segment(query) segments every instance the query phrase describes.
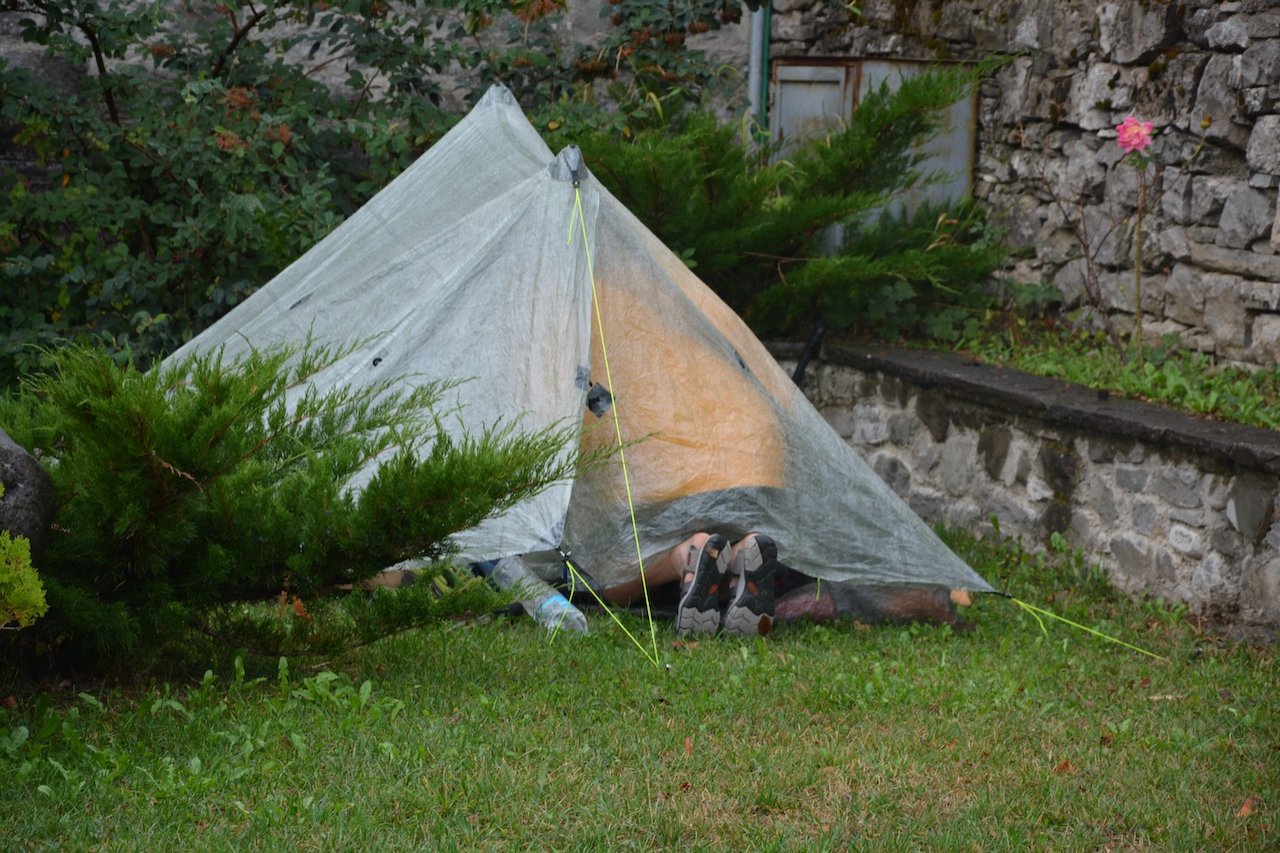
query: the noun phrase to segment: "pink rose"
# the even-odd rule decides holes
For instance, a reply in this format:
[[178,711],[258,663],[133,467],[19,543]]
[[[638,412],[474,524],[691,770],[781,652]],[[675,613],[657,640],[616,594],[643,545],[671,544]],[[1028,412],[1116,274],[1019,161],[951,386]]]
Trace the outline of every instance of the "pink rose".
[[1151,145],[1153,126],[1152,122],[1142,122],[1133,116],[1127,116],[1122,123],[1116,126],[1118,144],[1127,153],[1141,152]]

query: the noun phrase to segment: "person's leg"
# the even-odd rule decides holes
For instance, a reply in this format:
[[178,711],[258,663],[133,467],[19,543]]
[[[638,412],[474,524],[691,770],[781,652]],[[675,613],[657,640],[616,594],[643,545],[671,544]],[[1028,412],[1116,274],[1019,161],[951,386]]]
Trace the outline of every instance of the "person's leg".
[[968,626],[956,613],[956,605],[967,606],[969,594],[936,586],[871,586],[823,581],[799,587],[780,597],[775,606],[775,618],[782,623],[803,620],[826,622],[841,618],[865,624],[902,624],[913,622],[951,625],[961,631]]
[[694,557],[707,541],[710,535],[701,531],[683,541],[658,558],[644,565],[643,579],[639,574],[632,579],[600,591],[601,598],[609,605],[626,607],[643,600],[645,588],[651,591],[667,584],[674,583],[691,582],[694,565]]
[[774,615],[774,587],[778,568],[776,543],[767,535],[751,532],[733,545],[729,563],[730,581],[730,595],[724,618],[725,633],[750,636],[767,634],[772,626]]
[[676,631],[679,636],[691,634],[714,634],[719,630],[721,623],[720,600],[729,561],[729,543],[723,535],[713,534],[702,540],[701,545],[696,547],[691,543],[685,550],[688,561],[682,574],[681,594],[676,617]]

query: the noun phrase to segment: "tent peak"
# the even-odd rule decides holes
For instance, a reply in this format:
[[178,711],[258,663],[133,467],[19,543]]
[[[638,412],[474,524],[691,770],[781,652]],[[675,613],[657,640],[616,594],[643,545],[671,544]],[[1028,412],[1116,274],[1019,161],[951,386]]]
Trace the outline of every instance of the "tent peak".
[[498,104],[512,106],[518,106],[515,96],[505,85],[500,82],[494,82],[477,103],[475,107],[488,106]]
[[550,166],[549,171],[553,180],[564,182],[572,182],[576,187],[586,174],[583,157],[580,149],[575,145],[571,144],[562,149]]

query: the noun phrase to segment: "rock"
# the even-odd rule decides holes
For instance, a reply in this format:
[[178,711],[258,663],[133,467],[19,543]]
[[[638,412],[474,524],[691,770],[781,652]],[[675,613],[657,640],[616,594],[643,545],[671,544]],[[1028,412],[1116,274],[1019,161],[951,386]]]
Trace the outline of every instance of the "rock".
[[1246,22],[1238,16],[1218,22],[1209,28],[1205,33],[1205,41],[1209,47],[1217,49],[1243,49],[1249,45],[1250,39]]
[[1214,54],[1209,60],[1202,75],[1197,91],[1193,115],[1210,118],[1213,122],[1205,132],[1207,138],[1220,141],[1242,150],[1247,146],[1250,128],[1241,124],[1242,112],[1240,94],[1230,86],[1229,80],[1233,65],[1233,57],[1226,54]]
[[1206,292],[1204,318],[1204,325],[1213,331],[1219,346],[1219,352],[1232,358],[1244,356],[1247,317],[1243,302],[1243,280],[1237,276],[1206,276],[1203,283]]
[[1096,131],[1114,126],[1113,113],[1128,109],[1132,104],[1132,98],[1137,70],[1110,63],[1097,63],[1089,66],[1085,73],[1074,78],[1068,100],[1067,119],[1083,129]]
[[1278,198],[1275,218],[1270,237],[1270,242],[1273,247],[1280,249],[1280,198]]
[[1122,4],[1106,3],[1098,9],[1099,42],[1104,58],[1123,64],[1148,64],[1173,43],[1176,32],[1171,26],[1176,9],[1173,4],[1156,5],[1126,2]]
[[1259,254],[1253,252],[1216,246],[1193,240],[1189,244],[1189,262],[1206,269],[1271,281],[1280,281],[1280,256]]
[[1206,274],[1187,264],[1179,263],[1173,269],[1165,281],[1163,287],[1165,298],[1165,314],[1172,319],[1184,324],[1195,325],[1201,323],[1204,313],[1204,306],[1206,290],[1203,281]]
[[1280,66],[1280,41],[1268,40],[1251,45],[1244,53],[1233,58],[1232,71],[1230,78],[1231,85],[1240,88],[1265,86],[1276,81],[1277,71]]
[[1220,220],[1216,244],[1230,248],[1246,248],[1269,231],[1273,223],[1273,202],[1262,193],[1252,188],[1242,187],[1235,190],[1226,200]]
[[32,563],[38,568],[47,539],[55,508],[53,485],[48,473],[35,457],[12,440],[4,431],[0,429],[0,480],[4,486],[4,494],[0,501],[0,529],[25,537],[30,541]]
[[1251,351],[1252,359],[1261,365],[1280,366],[1280,314],[1272,313],[1263,313],[1255,316],[1251,329]]
[[1273,175],[1280,175],[1280,115],[1266,115],[1258,119],[1249,138],[1246,154],[1246,162],[1252,171]]
[[1227,197],[1241,185],[1238,181],[1210,175],[1196,175],[1191,179],[1189,222],[1211,225],[1216,225],[1223,206]]
[[812,15],[802,12],[780,14],[772,19],[773,38],[786,41],[806,41],[815,37],[817,33],[817,24],[811,20]]

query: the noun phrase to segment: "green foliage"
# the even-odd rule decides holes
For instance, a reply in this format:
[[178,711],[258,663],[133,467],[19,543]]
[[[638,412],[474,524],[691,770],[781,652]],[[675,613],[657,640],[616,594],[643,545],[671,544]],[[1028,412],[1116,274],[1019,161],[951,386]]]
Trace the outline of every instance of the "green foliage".
[[[190,338],[301,254],[399,172],[457,119],[441,109],[444,72],[475,94],[500,79],[528,104],[564,104],[576,122],[598,122],[591,81],[626,76],[629,65],[607,51],[569,43],[557,32],[565,11],[561,0],[406,2],[271,0],[192,3],[18,0],[0,8],[26,41],[44,47],[53,73],[35,76],[0,60],[0,127],[12,143],[11,156],[32,166],[0,175],[0,336],[0,386],[42,364],[41,348],[64,339],[96,340],[146,363]],[[648,95],[695,97],[706,64],[662,33],[636,41],[637,84],[611,87],[625,114],[645,115]],[[626,0],[617,13],[641,31],[652,22],[642,2]],[[689,9],[720,7],[701,1]]]
[[818,318],[830,329],[850,329],[891,338],[909,334],[952,343],[975,324],[991,298],[986,281],[1007,254],[996,233],[988,224],[982,208],[971,202],[963,202],[945,212],[925,205],[908,216],[904,211],[883,216],[874,226],[859,229],[834,257],[813,258],[761,296],[751,311],[766,335],[801,331]]
[[[6,530],[0,530],[0,628],[16,622],[18,627],[27,627],[47,612],[48,606],[40,579],[31,564],[30,542],[23,536],[13,536]],[[4,495],[4,486],[0,483],[0,500]]]
[[[955,337],[957,323],[984,299],[979,286],[1005,255],[976,205],[962,203],[953,211],[921,209],[909,217],[894,205],[905,191],[929,178],[918,173],[922,158],[918,146],[938,132],[942,111],[969,91],[986,67],[933,69],[903,80],[895,91],[885,86],[865,96],[847,128],[797,146],[788,159],[770,161],[770,151],[753,149],[749,127],[721,126],[709,115],[691,115],[639,132],[629,144],[607,132],[578,139],[594,175],[764,335],[804,335],[817,320],[836,330],[875,330],[889,334],[921,329]],[[843,225],[847,239],[838,257],[824,257],[821,244],[826,226]]]
[[[47,638],[56,638],[67,654],[109,659],[179,635],[191,625],[209,628],[208,619],[228,604],[286,595],[307,601],[362,582],[381,569],[407,559],[447,560],[448,538],[570,474],[573,462],[562,453],[570,437],[564,428],[521,433],[513,422],[460,440],[447,437],[432,412],[448,385],[436,382],[410,386],[389,382],[319,394],[308,381],[348,352],[310,346],[259,351],[230,366],[217,353],[143,372],[116,364],[101,350],[76,346],[49,353],[54,370],[28,379],[20,396],[6,405],[29,412],[12,420],[27,429],[14,437],[42,457],[54,480],[58,509],[43,568],[50,601]],[[357,496],[347,488],[348,482],[375,459],[383,462]],[[466,607],[473,589],[463,582],[438,591]],[[365,620],[398,630],[406,616],[398,612]],[[423,619],[447,608],[435,604],[417,609]]]
[[982,358],[1015,367],[1038,375],[1059,378],[1091,387],[1241,423],[1280,430],[1280,369],[1250,371],[1214,362],[1210,355],[1188,351],[1173,338],[1160,346],[1147,348],[1141,360],[1131,359],[1126,351],[1116,349],[1104,335],[1046,324],[1033,332],[1000,326],[981,332],[964,342],[965,348]]

